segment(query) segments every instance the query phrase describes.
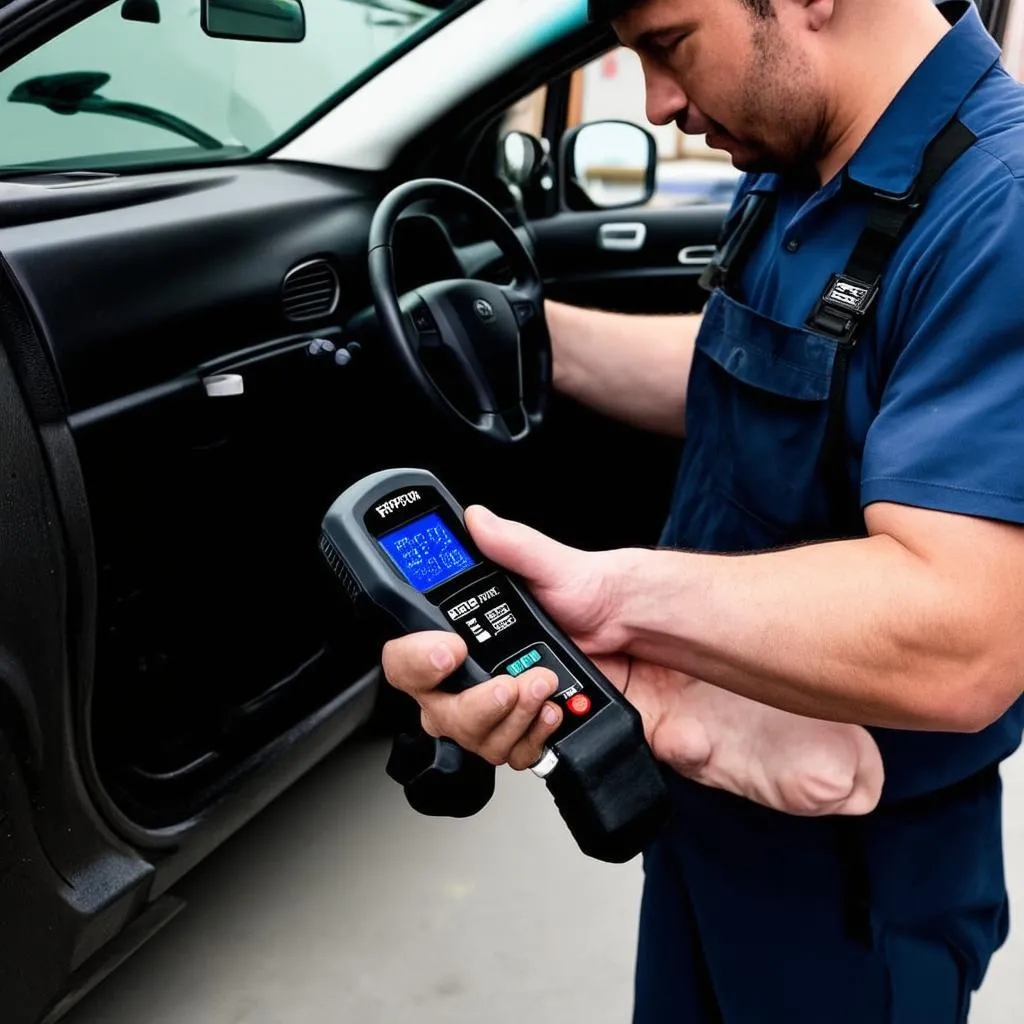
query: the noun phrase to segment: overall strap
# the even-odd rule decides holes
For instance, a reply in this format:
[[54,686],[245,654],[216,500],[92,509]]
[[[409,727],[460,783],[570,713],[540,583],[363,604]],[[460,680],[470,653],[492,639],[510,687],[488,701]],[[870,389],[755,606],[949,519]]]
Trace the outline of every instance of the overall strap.
[[931,190],[954,163],[977,139],[960,121],[953,119],[929,144],[924,154],[921,172],[908,193],[902,196],[872,191],[868,221],[843,272],[832,276],[806,323],[808,330],[834,338],[838,342],[830,388],[826,428],[819,466],[825,478],[833,510],[843,528],[861,532],[862,523],[857,496],[851,493],[844,455],[846,385],[851,354],[879,292],[882,276],[898,246],[921,210]]
[[[857,494],[852,494],[844,456],[846,383],[850,357],[865,319],[878,294],[884,270],[935,184],[977,138],[958,121],[952,120],[926,148],[920,174],[908,194],[900,197],[874,192],[872,198],[868,221],[842,274],[833,275],[806,325],[810,330],[835,338],[838,344],[830,387],[826,428],[819,467],[824,476],[834,521],[847,533],[860,534],[864,528]],[[850,937],[870,949],[874,942],[871,907],[871,887],[863,820],[856,817],[837,817],[836,826],[837,851],[845,878],[845,927]]]

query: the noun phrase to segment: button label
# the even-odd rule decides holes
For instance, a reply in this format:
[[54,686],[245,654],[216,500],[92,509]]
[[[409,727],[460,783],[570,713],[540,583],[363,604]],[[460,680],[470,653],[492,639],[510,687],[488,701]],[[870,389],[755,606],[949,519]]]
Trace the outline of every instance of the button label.
[[485,613],[485,617],[490,621],[493,622],[509,613],[509,605],[503,602]]

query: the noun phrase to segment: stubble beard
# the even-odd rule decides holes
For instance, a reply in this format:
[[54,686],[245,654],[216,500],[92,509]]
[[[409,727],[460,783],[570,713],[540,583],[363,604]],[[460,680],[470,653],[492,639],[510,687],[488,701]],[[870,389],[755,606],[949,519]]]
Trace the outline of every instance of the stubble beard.
[[784,44],[774,19],[758,20],[754,30],[755,64],[742,87],[741,100],[745,123],[751,126],[751,138],[737,140],[749,150],[733,159],[738,170],[759,173],[777,173],[789,176],[802,177],[816,173],[816,165],[825,152],[825,129],[823,112],[816,96],[814,79],[806,59]]

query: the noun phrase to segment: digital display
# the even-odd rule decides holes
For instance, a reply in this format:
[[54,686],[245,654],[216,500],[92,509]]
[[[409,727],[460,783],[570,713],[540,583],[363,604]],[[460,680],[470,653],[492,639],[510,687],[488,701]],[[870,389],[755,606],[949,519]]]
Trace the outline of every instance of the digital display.
[[477,564],[436,513],[431,513],[379,538],[379,542],[411,585],[421,592],[425,592]]

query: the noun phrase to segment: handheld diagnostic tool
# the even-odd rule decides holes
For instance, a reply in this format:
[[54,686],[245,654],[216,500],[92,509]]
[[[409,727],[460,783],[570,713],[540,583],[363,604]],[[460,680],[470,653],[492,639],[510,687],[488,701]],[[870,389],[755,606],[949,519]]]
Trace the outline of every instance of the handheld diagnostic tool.
[[[544,779],[583,853],[605,861],[624,862],[641,851],[667,816],[667,792],[659,769],[646,742],[638,712],[540,609],[522,582],[482,556],[465,530],[462,508],[434,475],[423,470],[399,469],[369,475],[339,496],[323,519],[320,547],[327,562],[356,606],[389,620],[395,635],[424,630],[448,629],[462,636],[470,652],[464,665],[442,685],[457,691],[502,674],[516,676],[537,665],[551,669],[559,681],[553,701],[560,705],[564,718],[531,771]],[[404,786],[409,803],[422,813],[460,817],[478,812],[493,795],[494,767],[445,739],[437,740],[421,731],[397,735],[387,772]]]

